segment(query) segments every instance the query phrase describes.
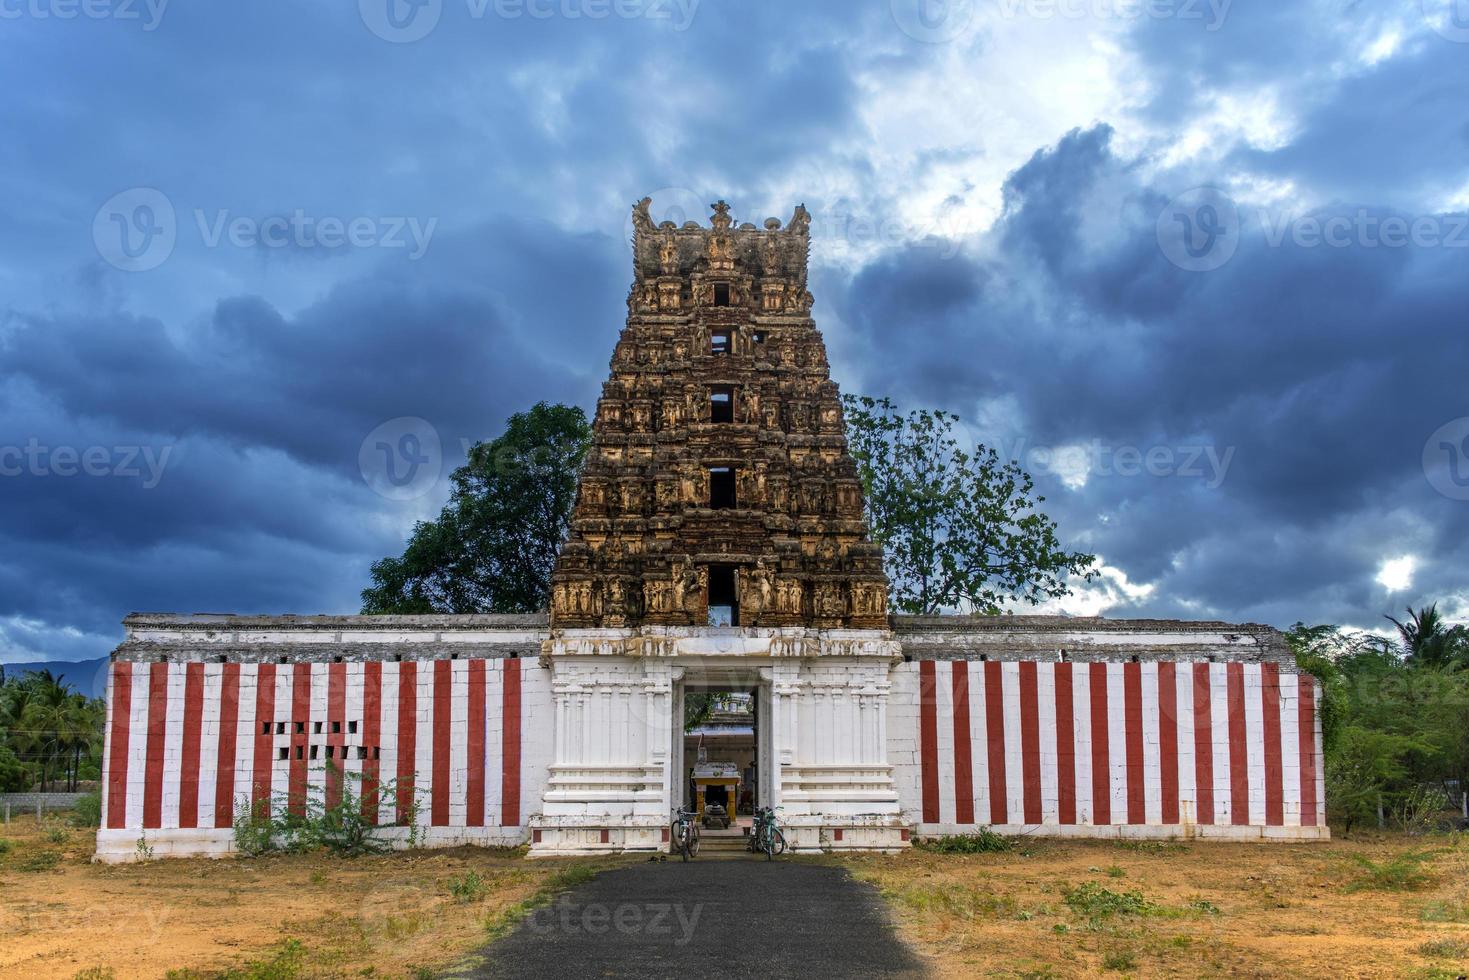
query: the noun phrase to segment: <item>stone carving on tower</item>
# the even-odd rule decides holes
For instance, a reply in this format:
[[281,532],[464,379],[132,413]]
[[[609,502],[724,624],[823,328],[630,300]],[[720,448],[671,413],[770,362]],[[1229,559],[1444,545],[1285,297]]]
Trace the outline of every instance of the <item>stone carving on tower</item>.
[[551,623],[556,628],[719,625],[886,629],[888,583],[865,521],[862,487],[847,445],[837,385],[830,380],[824,343],[810,315],[812,297],[806,286],[811,217],[802,205],[783,228],[778,219],[736,225],[726,202],[716,202],[708,229],[695,222],[653,224],[647,197],[634,206],[634,273],[628,319],[611,358],[611,376],[603,386],[569,533],[552,575]]

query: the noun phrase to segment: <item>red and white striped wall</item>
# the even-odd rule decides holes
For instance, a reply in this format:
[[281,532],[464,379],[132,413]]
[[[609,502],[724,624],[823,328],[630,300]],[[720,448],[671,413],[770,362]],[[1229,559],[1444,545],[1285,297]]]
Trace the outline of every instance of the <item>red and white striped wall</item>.
[[1074,663],[928,660],[898,666],[890,722],[890,753],[905,815],[925,835],[965,833],[986,825],[1004,832],[1086,836],[1209,836],[1313,839],[1326,836],[1318,693],[1312,677],[1282,671],[1275,663]]
[[[222,854],[231,850],[235,810],[248,804],[301,809],[309,797],[339,804],[344,780],[361,796],[368,819],[386,824],[409,821],[409,792],[399,792],[397,803],[376,789],[389,781],[414,788],[420,837],[431,843],[517,844],[526,838],[526,818],[539,801],[549,747],[527,746],[532,716],[543,725],[550,712],[549,687],[536,664],[515,659],[436,659],[398,662],[308,663],[112,663],[103,777],[103,820],[97,848],[101,860],[127,860],[140,856],[139,837],[158,854]],[[384,836],[406,836],[407,830],[388,829]]]

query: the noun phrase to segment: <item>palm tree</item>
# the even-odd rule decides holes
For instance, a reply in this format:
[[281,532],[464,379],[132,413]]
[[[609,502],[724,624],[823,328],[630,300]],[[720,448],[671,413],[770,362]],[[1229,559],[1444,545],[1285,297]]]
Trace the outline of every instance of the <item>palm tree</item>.
[[1439,613],[1435,603],[1415,611],[1411,606],[1407,607],[1408,619],[1404,622],[1386,615],[1399,632],[1402,652],[1406,661],[1413,665],[1436,666],[1452,665],[1459,660],[1469,658],[1469,631],[1462,625],[1450,626]]
[[8,678],[0,686],[0,730],[14,754],[39,776],[40,786],[44,791],[54,779],[65,777],[67,788],[75,788],[83,759],[99,758],[106,711],[101,700],[87,698],[46,670]]

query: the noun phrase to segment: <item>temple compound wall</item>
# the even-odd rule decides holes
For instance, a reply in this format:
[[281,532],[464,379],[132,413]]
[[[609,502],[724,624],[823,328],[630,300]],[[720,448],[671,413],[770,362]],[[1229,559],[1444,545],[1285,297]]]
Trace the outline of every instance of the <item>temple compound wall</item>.
[[920,837],[992,825],[1009,832],[1129,837],[1208,836],[1296,839],[1325,836],[1317,696],[1277,632],[1265,626],[1035,617],[891,617],[882,548],[868,523],[862,482],[808,288],[811,215],[799,204],[788,221],[736,222],[726,201],[713,203],[710,223],[654,221],[647,197],[633,206],[633,275],[564,540],[551,573],[547,616],[271,617],[133,615],[112,663],[99,858],[117,861],[150,854],[228,854],[235,815],[265,807],[289,813],[342,802],[349,787],[390,839],[431,845],[528,843],[531,856],[666,849],[673,808],[688,804],[684,693],[728,691],[754,695],[756,802],[773,807],[794,850],[899,850]]
[[[891,630],[655,627],[551,631],[545,616],[267,617],[136,615],[112,660],[98,859],[231,854],[234,817],[251,806],[301,810],[309,800],[334,804],[347,784],[387,839],[426,846],[529,844],[531,855],[664,849],[682,772],[682,692],[689,685],[756,691],[761,800],[775,804],[796,850],[895,849],[920,836],[996,830],[1063,836],[1313,839],[1326,836],[1316,683],[1298,672],[1278,633],[1265,627],[1041,617],[894,617]],[[395,799],[375,786],[402,787]]]

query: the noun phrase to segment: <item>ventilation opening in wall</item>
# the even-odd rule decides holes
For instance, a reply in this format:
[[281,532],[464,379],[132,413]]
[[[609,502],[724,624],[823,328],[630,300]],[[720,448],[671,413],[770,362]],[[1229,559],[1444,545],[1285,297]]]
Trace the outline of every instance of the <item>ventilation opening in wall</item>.
[[714,284],[714,306],[730,306],[730,287],[729,283],[720,282]]
[[309,758],[313,761],[317,760],[318,756],[318,745],[311,745]]
[[710,391],[710,422],[715,423],[732,423],[734,419],[734,395],[732,386],[713,386]]
[[710,565],[709,569],[708,582],[708,626],[738,626],[738,602],[735,570],[733,566],[725,565]]
[[348,733],[354,735],[358,733],[358,722],[354,720],[348,722]]
[[358,746],[356,755],[358,760],[366,760],[367,756],[367,748],[364,746]]
[[287,761],[289,757],[289,749],[286,747],[281,747],[278,751],[278,759],[282,761]]
[[313,732],[315,734],[322,734],[323,728],[323,723],[318,721],[314,723]]
[[276,723],[276,734],[281,735],[285,734],[286,723],[282,721]]
[[709,505],[711,509],[733,509],[737,506],[735,473],[732,467],[713,467],[709,471],[710,498]]
[[295,729],[295,733],[302,735],[306,734],[306,723],[302,721],[298,721],[294,723]]
[[331,734],[341,734],[342,728],[342,723],[339,721],[331,721]]

